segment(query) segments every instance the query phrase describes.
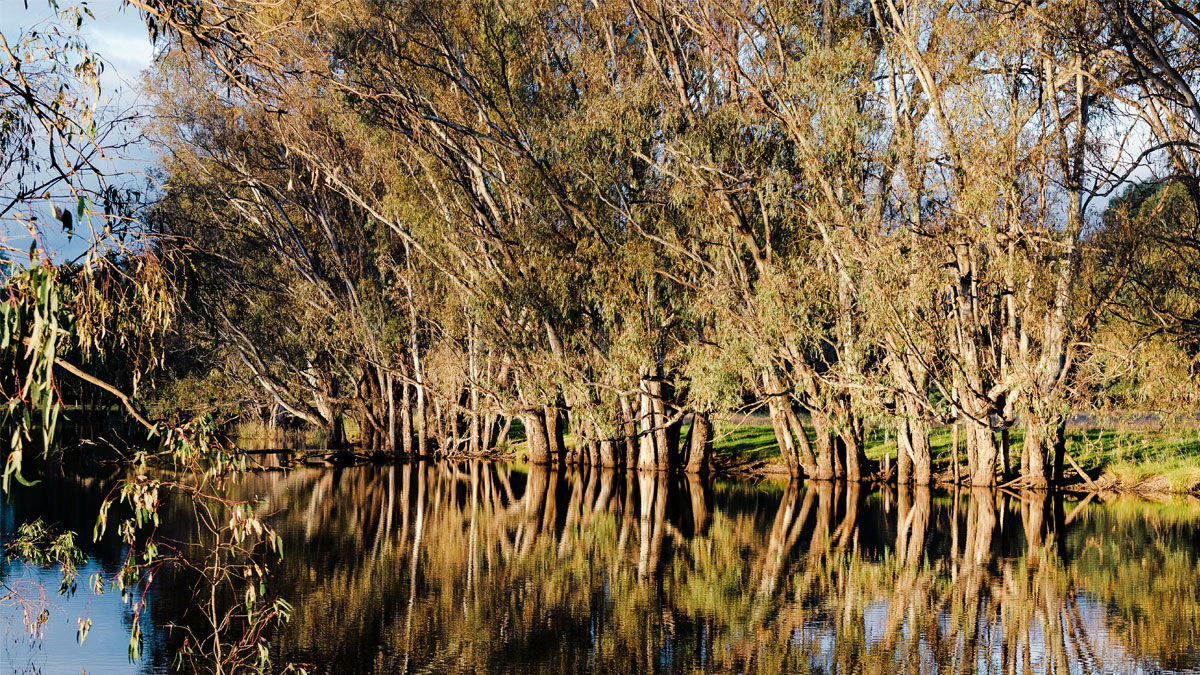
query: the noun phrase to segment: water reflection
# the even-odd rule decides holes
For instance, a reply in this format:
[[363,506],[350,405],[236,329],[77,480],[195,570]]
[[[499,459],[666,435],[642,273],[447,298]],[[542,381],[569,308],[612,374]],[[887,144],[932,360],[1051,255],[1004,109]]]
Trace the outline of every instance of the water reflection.
[[[976,489],[947,494],[923,488],[873,490],[855,484],[702,482],[688,477],[510,466],[476,461],[263,472],[246,476],[235,488],[241,498],[263,497],[286,547],[274,584],[295,604],[294,620],[272,640],[276,663],[297,662],[316,672],[595,672],[1058,673],[1194,672],[1200,665],[1199,506],[1183,504],[1069,502],[1040,493]],[[172,597],[172,584],[160,584],[149,611],[158,626],[180,621],[188,596]],[[160,668],[169,649],[161,649],[141,668]]]

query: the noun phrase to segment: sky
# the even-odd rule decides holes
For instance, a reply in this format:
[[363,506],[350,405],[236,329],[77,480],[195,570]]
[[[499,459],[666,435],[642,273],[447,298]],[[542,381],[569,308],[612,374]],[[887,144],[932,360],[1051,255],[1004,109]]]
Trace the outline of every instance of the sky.
[[[137,11],[132,8],[121,9],[122,0],[59,0],[60,7],[86,6],[96,18],[84,22],[81,32],[89,47],[105,64],[101,79],[101,106],[115,110],[139,109],[145,106],[145,100],[140,94],[141,73],[151,64],[154,52],[145,24]],[[47,0],[0,0],[0,31],[11,41],[14,36],[52,18],[54,13]],[[154,154],[148,146],[140,145],[131,148],[113,160],[109,170],[115,173],[130,173],[132,178],[145,183],[144,172],[153,161]],[[83,250],[84,244],[79,237],[70,242],[63,234],[46,229],[47,243],[59,259],[70,259]],[[27,249],[30,236],[22,225],[9,220],[0,221],[0,242],[18,249]],[[46,221],[46,216],[41,214],[40,219]]]
[[[145,25],[135,9],[129,8],[121,10],[122,0],[82,0],[74,3],[64,0],[59,3],[64,8],[72,5],[90,8],[96,20],[85,22],[82,31],[91,48],[103,58],[107,65],[103,81],[104,88],[110,92],[116,92],[132,101],[136,99],[136,85],[141,71],[151,64],[153,50]],[[0,0],[0,31],[8,37],[54,16],[48,0]]]

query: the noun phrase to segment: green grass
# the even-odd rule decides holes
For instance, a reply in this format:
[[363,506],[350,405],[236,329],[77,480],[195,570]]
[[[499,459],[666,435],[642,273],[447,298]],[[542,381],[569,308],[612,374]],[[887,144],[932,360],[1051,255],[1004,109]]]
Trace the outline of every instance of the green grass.
[[778,461],[781,457],[772,426],[752,423],[737,425],[719,424],[714,440],[713,454],[720,463],[770,462]]
[[[754,419],[738,425],[722,423],[714,442],[714,453],[719,460],[738,463],[764,461],[771,462],[780,460],[780,453],[773,429],[768,422]],[[880,460],[886,453],[895,456],[896,445],[893,438],[881,431],[874,431],[868,437],[865,452],[869,459]],[[815,443],[816,438],[815,433],[811,428],[806,426],[810,442]],[[945,447],[949,448],[949,435],[945,441]]]
[[1088,429],[1069,432],[1068,449],[1086,471],[1097,470],[1125,484],[1137,484],[1153,480],[1174,491],[1191,491],[1200,486],[1200,430],[1135,430]]
[[[1123,486],[1148,485],[1156,489],[1183,492],[1195,491],[1200,485],[1200,430],[1181,428],[1172,429],[1120,428],[1089,427],[1069,429],[1067,433],[1067,451],[1093,479],[1104,477]],[[724,463],[768,462],[779,461],[780,455],[773,429],[766,421],[752,420],[740,425],[721,424],[715,443],[714,454]],[[935,473],[950,469],[952,433],[949,428],[938,428],[929,437]],[[869,434],[865,451],[868,458],[878,461],[888,454],[894,462],[897,450],[894,434],[878,429]],[[1018,470],[1025,429],[1019,426],[1009,431],[1013,470]],[[960,439],[961,464],[965,466],[965,441]],[[809,428],[810,441],[815,439]]]

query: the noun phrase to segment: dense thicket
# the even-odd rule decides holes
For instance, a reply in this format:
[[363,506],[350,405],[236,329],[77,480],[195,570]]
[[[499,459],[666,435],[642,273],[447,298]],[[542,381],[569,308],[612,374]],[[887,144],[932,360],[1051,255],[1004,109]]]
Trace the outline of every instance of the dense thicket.
[[[275,420],[282,414],[339,434],[350,416],[369,446],[410,454],[482,453],[507,439],[511,420],[521,420],[531,461],[705,471],[718,417],[761,407],[768,412],[785,462],[793,475],[861,480],[882,474],[863,454],[871,428],[895,429],[899,481],[931,482],[930,427],[960,424],[968,452],[967,483],[989,486],[1018,466],[1025,484],[1041,487],[1062,477],[1065,423],[1087,408],[1181,413],[1191,409],[1198,328],[1196,134],[1200,111],[1191,88],[1200,54],[1191,3],[838,0],[551,2],[536,0],[281,2],[137,1],[163,46],[151,79],[166,187],[151,222],[190,312],[179,341],[206,348],[171,375],[222,384],[224,397]],[[1010,449],[1008,429],[1023,423],[1025,443]]]

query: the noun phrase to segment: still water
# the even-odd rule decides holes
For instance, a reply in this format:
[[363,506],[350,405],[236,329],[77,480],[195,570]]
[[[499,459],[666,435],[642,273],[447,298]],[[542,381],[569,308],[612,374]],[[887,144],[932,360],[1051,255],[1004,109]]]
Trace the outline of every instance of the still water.
[[[714,481],[595,471],[558,471],[475,461],[261,471],[242,476],[230,489],[236,497],[266,499],[261,509],[284,538],[284,557],[272,574],[271,588],[294,605],[292,620],[271,637],[274,664],[296,663],[312,673],[1200,673],[1200,507],[1194,499],[1157,503],[1126,499],[1108,501],[982,490],[879,489],[823,483]],[[5,672],[86,673],[167,672],[184,626],[199,627],[201,589],[191,580],[164,572],[149,593],[143,654],[135,663],[127,659],[129,612],[114,593],[95,597],[84,584],[70,597],[57,596],[57,571],[10,564],[3,571],[4,590],[31,593],[44,583],[50,618],[36,639],[24,632],[22,606],[11,599],[0,608],[0,664]],[[96,509],[114,478],[59,476],[22,489],[0,510],[0,527],[8,538],[17,524],[36,517],[81,532],[89,558],[80,574],[112,573],[124,552],[118,541],[89,542]],[[161,528],[182,542],[196,536],[196,524],[168,509]],[[78,617],[91,617],[94,627],[81,646],[76,639]]]

